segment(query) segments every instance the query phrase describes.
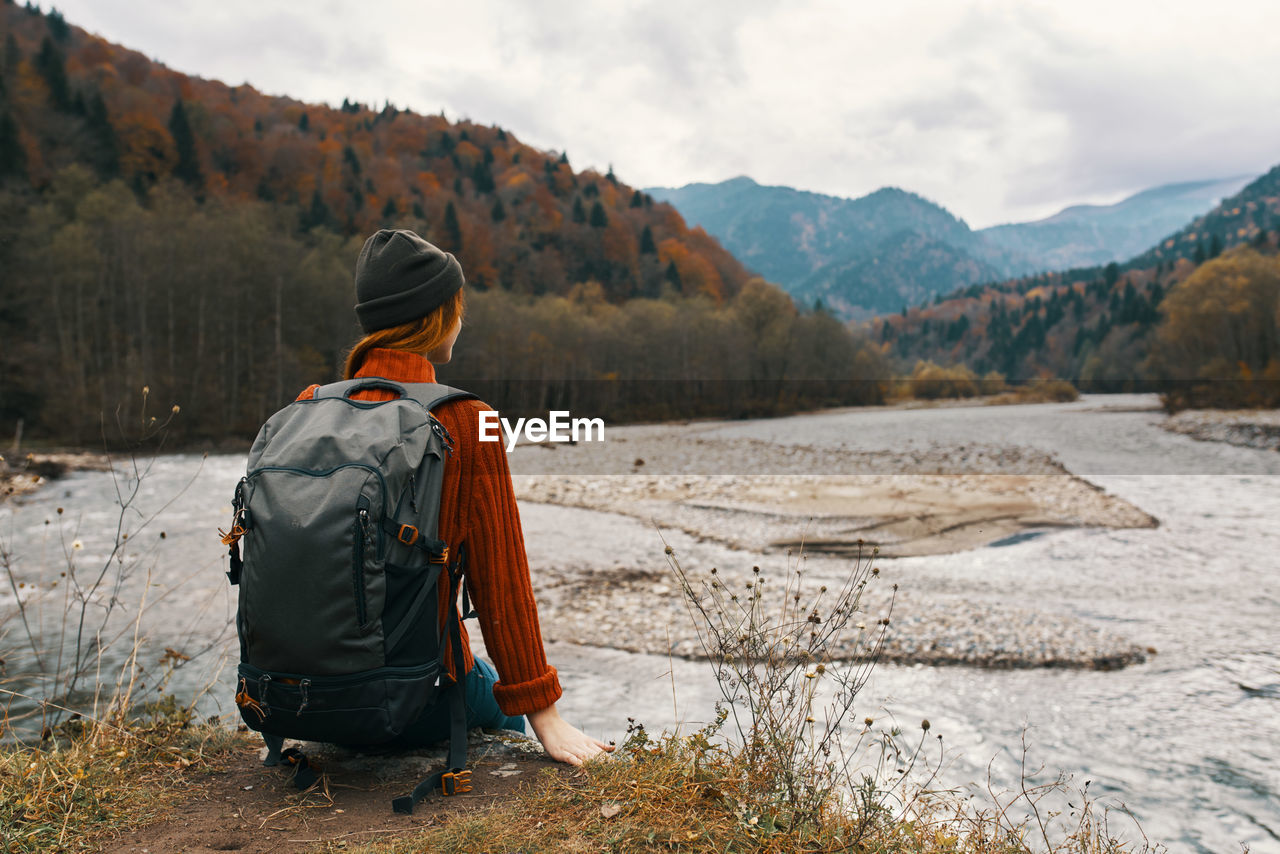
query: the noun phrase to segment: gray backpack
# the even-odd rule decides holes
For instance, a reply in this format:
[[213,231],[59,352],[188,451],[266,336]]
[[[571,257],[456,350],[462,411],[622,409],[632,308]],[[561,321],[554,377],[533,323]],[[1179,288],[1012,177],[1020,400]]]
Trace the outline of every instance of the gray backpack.
[[[466,763],[466,720],[463,687],[450,677],[442,657],[446,631],[457,663],[461,664],[461,630],[454,606],[443,628],[439,624],[439,585],[453,604],[461,588],[464,554],[452,555],[437,530],[445,456],[452,453],[452,439],[430,410],[446,401],[475,395],[439,384],[401,384],[381,379],[361,379],[321,386],[310,400],[298,400],[273,415],[260,430],[250,451],[246,475],[235,488],[233,529],[224,539],[231,552],[229,580],[240,587],[236,623],[241,650],[236,701],[246,725],[262,733],[268,748],[266,765],[293,764],[300,789],[310,786],[316,775],[298,749],[282,750],[284,738],[359,746],[391,745],[429,706],[446,699],[450,704],[451,732],[448,768],[427,778],[408,796],[393,800],[395,811],[411,813],[415,803],[438,787],[446,795],[471,790]],[[355,392],[378,388],[399,394],[386,403],[351,400]]]

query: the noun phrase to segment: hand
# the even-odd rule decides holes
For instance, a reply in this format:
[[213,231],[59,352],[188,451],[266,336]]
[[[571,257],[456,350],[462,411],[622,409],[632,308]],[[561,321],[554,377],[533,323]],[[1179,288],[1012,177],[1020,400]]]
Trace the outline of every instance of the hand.
[[585,734],[561,718],[554,704],[547,708],[526,714],[528,719],[536,735],[549,756],[558,761],[577,766],[582,765],[584,761],[594,758],[603,758],[615,749],[613,745],[608,745]]

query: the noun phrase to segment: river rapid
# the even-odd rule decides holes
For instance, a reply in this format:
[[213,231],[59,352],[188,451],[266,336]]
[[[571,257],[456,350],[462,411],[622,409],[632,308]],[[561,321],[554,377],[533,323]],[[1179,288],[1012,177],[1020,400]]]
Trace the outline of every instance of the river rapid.
[[[879,666],[858,701],[857,716],[897,721],[910,732],[928,717],[946,752],[941,785],[959,787],[989,779],[1000,789],[1018,784],[1023,740],[1038,782],[1066,773],[1091,793],[1128,806],[1149,838],[1176,852],[1280,852],[1280,512],[1280,453],[1198,441],[1162,430],[1153,397],[1088,395],[1076,403],[1026,406],[857,409],[714,425],[711,435],[871,451],[969,443],[1020,445],[1054,453],[1067,469],[1159,519],[1157,529],[1061,529],[958,553],[881,561],[884,580],[1077,618],[1158,650],[1145,663],[1113,671],[1051,669],[989,670],[965,667]],[[121,603],[134,603],[145,588],[151,605],[140,621],[144,664],[157,672],[166,647],[185,653],[212,649],[175,673],[168,689],[185,698],[212,684],[201,703],[202,713],[231,713],[234,599],[223,575],[225,560],[215,529],[227,526],[232,488],[243,472],[243,457],[158,457],[145,475],[138,500],[124,511],[131,575],[119,590]],[[110,551],[129,475],[82,471],[0,507],[0,536],[12,554],[16,577],[39,591],[21,590],[34,631],[47,637],[60,630],[67,584],[52,586],[73,559],[80,578],[101,565]],[[718,692],[706,663],[553,642],[547,649],[565,687],[562,714],[594,734],[620,740],[630,716],[654,731],[678,724],[688,729],[711,717]],[[611,568],[626,551],[629,565],[666,566],[658,534],[638,519],[588,510],[527,503],[520,508],[536,587],[539,570],[563,559],[569,529],[576,558]],[[740,568],[783,566],[782,554],[733,553],[682,531],[663,532],[684,561]],[[11,617],[0,647],[19,650],[25,634]],[[134,609],[126,604],[110,628],[131,635]],[[115,659],[107,656],[100,679],[109,686]],[[14,594],[2,591],[0,609],[12,614]]]

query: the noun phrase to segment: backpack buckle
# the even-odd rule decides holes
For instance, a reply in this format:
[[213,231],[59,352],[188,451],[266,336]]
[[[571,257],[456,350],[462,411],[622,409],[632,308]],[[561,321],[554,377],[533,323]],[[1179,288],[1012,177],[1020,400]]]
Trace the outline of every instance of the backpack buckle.
[[445,544],[438,556],[431,556],[427,559],[429,563],[434,563],[447,564],[449,553],[449,547]]
[[470,768],[469,769],[446,772],[441,777],[441,791],[444,796],[467,793],[472,791],[471,776]]
[[398,541],[410,546],[415,544],[419,536],[419,530],[414,526],[405,524],[401,524],[396,535]]

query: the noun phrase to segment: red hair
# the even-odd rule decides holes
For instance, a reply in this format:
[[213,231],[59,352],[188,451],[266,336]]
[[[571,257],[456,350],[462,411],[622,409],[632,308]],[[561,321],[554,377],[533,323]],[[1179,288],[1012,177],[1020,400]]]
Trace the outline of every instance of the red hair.
[[465,314],[465,289],[460,289],[438,308],[422,318],[403,324],[376,331],[361,338],[352,348],[346,358],[344,372],[344,379],[353,379],[360,368],[369,351],[378,348],[397,349],[426,355],[446,340],[456,324]]

